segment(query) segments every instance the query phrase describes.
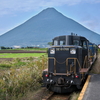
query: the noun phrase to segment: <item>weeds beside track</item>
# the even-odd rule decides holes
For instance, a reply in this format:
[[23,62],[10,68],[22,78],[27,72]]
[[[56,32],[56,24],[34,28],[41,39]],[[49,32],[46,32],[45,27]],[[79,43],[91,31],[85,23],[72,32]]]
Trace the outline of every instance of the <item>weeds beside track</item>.
[[[22,58],[18,58],[11,61],[6,61],[1,63],[0,66],[1,64],[0,69],[1,67],[0,74],[0,100],[16,100],[20,98],[26,94],[26,93],[30,91],[34,91],[38,89],[38,87],[39,89],[41,85],[40,83],[42,79],[42,69],[44,66],[47,67],[47,58],[43,56],[42,56],[38,58],[31,57],[23,59]],[[4,69],[4,65],[5,67],[7,69]],[[8,66],[10,67],[7,67]]]

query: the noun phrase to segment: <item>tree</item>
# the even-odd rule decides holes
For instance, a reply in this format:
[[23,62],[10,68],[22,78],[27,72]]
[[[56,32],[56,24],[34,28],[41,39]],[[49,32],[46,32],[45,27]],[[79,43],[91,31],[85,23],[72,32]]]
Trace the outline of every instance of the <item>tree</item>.
[[53,43],[51,42],[47,42],[49,43],[47,44],[51,46]]

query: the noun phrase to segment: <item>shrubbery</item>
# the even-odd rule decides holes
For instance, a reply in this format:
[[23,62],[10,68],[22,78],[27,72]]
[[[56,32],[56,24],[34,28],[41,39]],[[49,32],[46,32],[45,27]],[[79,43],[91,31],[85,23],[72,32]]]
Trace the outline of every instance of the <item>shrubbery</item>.
[[22,59],[20,58],[16,59],[12,62],[6,63],[8,64],[1,64],[0,66],[3,65],[5,65],[9,67],[9,69],[2,72],[2,74],[0,76],[0,100],[16,100],[16,98],[20,98],[21,97],[26,93],[29,91],[33,91],[40,87],[40,82],[42,79],[42,71],[43,67],[46,67],[47,65],[47,58],[43,56],[39,58],[33,58],[33,57]]

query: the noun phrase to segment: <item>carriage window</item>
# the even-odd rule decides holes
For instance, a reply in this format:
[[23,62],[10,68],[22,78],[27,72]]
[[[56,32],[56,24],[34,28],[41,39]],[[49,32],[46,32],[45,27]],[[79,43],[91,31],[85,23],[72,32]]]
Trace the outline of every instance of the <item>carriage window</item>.
[[65,45],[65,41],[60,41],[60,45]]
[[58,45],[58,41],[56,40],[54,40],[54,45]]
[[79,45],[79,40],[73,40],[73,45]]

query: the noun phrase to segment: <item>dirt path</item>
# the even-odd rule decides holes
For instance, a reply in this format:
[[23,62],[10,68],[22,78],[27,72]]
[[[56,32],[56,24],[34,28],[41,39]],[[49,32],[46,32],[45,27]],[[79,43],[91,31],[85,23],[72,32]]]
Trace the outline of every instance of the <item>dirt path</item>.
[[14,59],[12,58],[0,58],[0,63],[6,61],[12,61]]

